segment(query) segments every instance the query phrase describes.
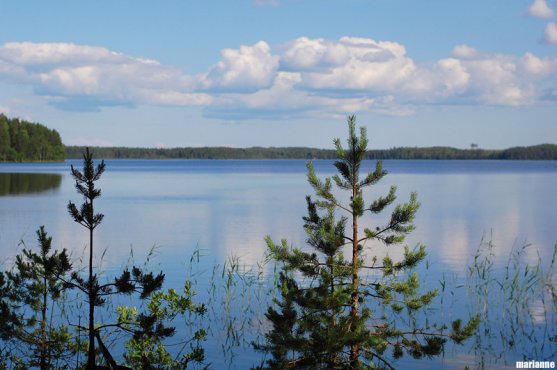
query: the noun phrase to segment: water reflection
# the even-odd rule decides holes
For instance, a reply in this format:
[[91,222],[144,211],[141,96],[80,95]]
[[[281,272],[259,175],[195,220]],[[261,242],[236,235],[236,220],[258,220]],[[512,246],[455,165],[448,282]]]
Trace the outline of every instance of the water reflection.
[[17,195],[23,194],[40,193],[57,189],[60,187],[62,179],[62,175],[58,174],[46,173],[0,173],[0,196]]
[[[530,354],[536,358],[545,358],[536,341],[543,337],[538,334],[547,327],[555,334],[555,302],[542,295],[529,294],[524,301],[532,303],[519,312],[510,297],[512,291],[503,289],[505,280],[498,280],[508,269],[510,251],[527,243],[533,247],[521,250],[520,268],[509,277],[524,276],[525,270],[534,271],[538,260],[544,267],[551,258],[557,234],[554,222],[557,216],[557,162],[534,162],[387,161],[384,166],[391,174],[368,194],[367,202],[388,192],[390,185],[398,185],[398,202],[408,201],[410,192],[417,191],[421,206],[416,219],[417,229],[406,239],[410,248],[424,242],[428,252],[428,262],[419,266],[424,290],[447,286],[438,299],[440,305],[434,313],[440,322],[448,322],[484,307],[490,308],[489,317],[483,321],[491,333],[481,336],[463,356],[463,346],[447,352],[447,358],[424,361],[419,365],[409,359],[400,361],[400,367],[462,368],[475,362],[479,355],[489,365],[506,365],[494,360],[500,356],[513,362],[517,355]],[[164,270],[168,286],[180,288],[186,276],[195,276],[200,300],[206,300],[213,293],[215,311],[236,299],[235,311],[250,306],[250,317],[263,317],[266,301],[249,301],[246,294],[260,294],[239,284],[226,291],[224,268],[215,270],[215,266],[223,266],[231,256],[238,257],[241,266],[256,266],[265,254],[265,234],[277,242],[284,238],[295,247],[306,247],[302,217],[306,214],[305,195],[314,193],[305,178],[305,161],[107,161],[107,172],[98,185],[104,191],[95,208],[106,215],[103,224],[96,230],[97,270],[106,278],[129,262],[131,256],[141,264],[154,246],[156,258],[150,261],[153,271]],[[35,230],[43,224],[53,236],[56,248],[69,248],[75,266],[82,266],[80,260],[88,251],[88,233],[68,217],[66,208],[68,200],[81,201],[69,174],[69,163],[61,164],[6,164],[0,170],[25,173],[0,173],[0,227],[0,255],[7,259],[17,253],[20,240],[35,246]],[[488,253],[494,274],[488,281],[490,286],[479,293],[473,287],[482,287],[483,280],[467,282],[466,277],[482,237],[494,243]],[[228,367],[222,359],[221,341],[227,338],[224,324],[237,317],[223,315],[210,324],[215,331],[210,339],[207,353],[216,369]],[[368,242],[365,246],[366,257],[390,255],[395,261],[402,258],[403,248]],[[249,345],[238,349],[235,368],[248,368],[259,359]],[[384,225],[393,206],[380,215],[367,215],[362,221],[363,225]],[[317,161],[316,168],[319,178],[335,174],[332,161]],[[519,337],[511,347],[503,347],[499,338]],[[522,321],[517,325],[509,321],[511,308],[515,310]],[[192,264],[192,254],[199,252],[201,258]],[[545,309],[543,299],[553,305],[549,311]],[[241,326],[244,333],[257,327]],[[372,170],[373,163],[366,162],[366,170]],[[491,352],[475,353],[488,347]],[[340,198],[349,203],[348,194]],[[43,192],[40,196],[22,195]],[[74,160],[73,165],[79,168],[81,163]]]

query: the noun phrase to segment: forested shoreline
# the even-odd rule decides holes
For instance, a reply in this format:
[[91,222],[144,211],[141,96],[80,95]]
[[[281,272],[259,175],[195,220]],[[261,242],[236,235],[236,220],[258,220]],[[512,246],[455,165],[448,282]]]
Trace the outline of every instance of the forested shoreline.
[[20,162],[63,161],[65,158],[65,149],[58,132],[41,124],[29,122],[18,118],[8,118],[5,114],[0,114],[0,162]]
[[[243,148],[221,147],[186,147],[164,148],[114,147],[91,147],[97,158],[106,159],[217,159],[221,160],[232,159],[240,160],[261,159],[336,159],[336,150],[303,147],[255,147]],[[58,132],[41,124],[29,122],[18,118],[10,118],[0,113],[0,162],[26,162],[59,161],[81,158],[85,150],[85,146],[64,146]],[[472,148],[468,149],[460,149],[442,146],[428,147],[397,147],[388,149],[370,150],[366,153],[365,159],[428,160],[557,160],[557,144],[541,144],[533,146],[516,147],[500,150]]]
[[[272,147],[268,148],[260,147],[241,148],[217,147],[150,148],[109,147],[95,147],[91,149],[97,158],[109,159],[241,159],[336,159],[336,150],[321,149],[304,147]],[[502,150],[474,149],[460,149],[449,147],[403,147],[379,150],[369,150],[366,154],[366,159],[430,160],[557,160],[557,144],[542,144],[534,146],[514,147]],[[79,159],[85,150],[84,146],[66,146],[66,159]]]

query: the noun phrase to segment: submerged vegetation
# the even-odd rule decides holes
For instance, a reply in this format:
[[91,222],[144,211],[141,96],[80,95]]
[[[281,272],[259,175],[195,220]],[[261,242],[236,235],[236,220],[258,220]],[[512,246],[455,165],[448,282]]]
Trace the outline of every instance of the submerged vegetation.
[[[425,247],[405,248],[401,261],[375,257],[375,245],[385,245],[395,249],[414,228],[413,221],[419,206],[415,193],[405,203],[395,206],[396,186],[385,195],[370,202],[365,191],[382,179],[386,174],[379,161],[372,174],[360,174],[361,162],[369,156],[365,129],[357,133],[353,116],[349,118],[348,148],[335,141],[338,176],[321,181],[308,163],[308,180],[317,195],[306,199],[308,214],[303,218],[309,247],[295,249],[285,241],[276,244],[267,237],[269,265],[243,266],[237,257],[208,270],[199,266],[204,252],[199,248],[187,263],[180,289],[164,288],[164,271],[157,274],[148,272],[152,254],[140,268],[133,262],[106,277],[94,262],[100,257],[94,244],[94,232],[104,219],[95,207],[101,194],[98,183],[106,168],[103,161],[95,167],[91,151],[84,149],[82,170],[71,167],[76,189],[83,199],[79,206],[69,201],[68,210],[72,219],[87,230],[89,240],[85,262],[70,258],[66,250],[55,251],[52,239],[42,226],[37,232],[38,252],[26,247],[9,269],[0,273],[0,369],[140,369],[233,368],[238,356],[257,348],[261,357],[253,359],[251,366],[256,369],[341,369],[396,368],[409,357],[416,359],[437,359],[449,351],[466,352],[466,365],[480,369],[512,364],[517,360],[535,358],[555,358],[557,300],[555,274],[557,245],[551,262],[527,259],[527,247],[514,251],[502,270],[493,265],[493,245],[489,242],[482,243],[470,262],[467,276],[443,280],[438,284],[422,283],[415,270],[426,258]],[[471,315],[467,322],[436,313],[456,304]],[[377,221],[382,213],[390,211],[384,222]],[[421,291],[420,285],[430,287]]]

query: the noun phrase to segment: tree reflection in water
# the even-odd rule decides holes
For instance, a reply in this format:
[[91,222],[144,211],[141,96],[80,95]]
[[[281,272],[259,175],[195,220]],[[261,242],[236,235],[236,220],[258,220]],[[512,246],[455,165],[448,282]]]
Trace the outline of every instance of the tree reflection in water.
[[50,174],[40,173],[0,173],[0,196],[16,195],[20,194],[39,193],[57,189],[61,186],[62,175],[49,173]]

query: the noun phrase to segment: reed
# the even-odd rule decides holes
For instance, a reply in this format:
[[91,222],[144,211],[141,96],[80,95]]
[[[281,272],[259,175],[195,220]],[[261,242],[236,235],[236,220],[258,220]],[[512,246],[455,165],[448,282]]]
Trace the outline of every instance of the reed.
[[553,248],[553,252],[549,261],[542,260],[537,249],[533,245],[525,243],[511,250],[503,267],[496,264],[495,246],[491,239],[487,240],[482,239],[473,257],[465,278],[469,309],[481,315],[481,323],[473,345],[475,360],[475,367],[480,369],[507,366],[514,367],[516,361],[530,359],[549,359],[557,357],[557,304],[555,266],[557,258],[557,243]]

